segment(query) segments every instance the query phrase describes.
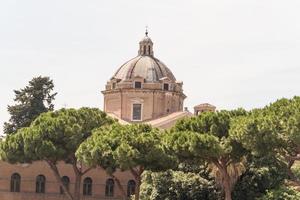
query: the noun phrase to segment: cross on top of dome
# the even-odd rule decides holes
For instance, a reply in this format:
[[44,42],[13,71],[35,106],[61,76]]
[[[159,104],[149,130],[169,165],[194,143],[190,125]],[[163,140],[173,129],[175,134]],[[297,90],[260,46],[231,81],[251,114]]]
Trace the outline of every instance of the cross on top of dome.
[[148,26],[146,26],[146,28],[145,35],[148,36]]

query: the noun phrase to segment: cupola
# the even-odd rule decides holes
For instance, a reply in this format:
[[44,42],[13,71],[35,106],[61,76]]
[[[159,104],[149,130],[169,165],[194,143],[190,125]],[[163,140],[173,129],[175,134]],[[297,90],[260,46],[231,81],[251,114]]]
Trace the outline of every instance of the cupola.
[[155,55],[153,53],[153,43],[150,37],[148,37],[148,32],[146,29],[145,36],[139,43],[139,48],[138,55],[143,56],[151,56]]

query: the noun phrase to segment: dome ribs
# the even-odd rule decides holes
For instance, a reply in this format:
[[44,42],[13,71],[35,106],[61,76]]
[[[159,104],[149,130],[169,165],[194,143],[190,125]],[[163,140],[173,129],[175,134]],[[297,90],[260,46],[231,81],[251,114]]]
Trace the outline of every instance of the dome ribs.
[[123,67],[124,66],[130,62],[138,57],[138,56],[135,57],[129,60],[123,64],[122,63],[121,67],[119,67],[115,74],[114,74],[112,78],[117,78],[117,76],[120,71]]
[[133,72],[135,67],[136,67],[136,65],[138,62],[142,57],[141,55],[134,64],[130,66],[129,71],[128,69],[126,79],[131,79],[132,77]]
[[176,79],[169,68],[162,62],[158,59],[153,56],[153,43],[151,39],[146,35],[140,43],[140,47],[139,51],[138,56],[128,61],[121,66],[117,71],[112,78],[120,79],[122,81],[127,81],[131,80],[136,76],[142,77],[145,81],[150,82],[160,82],[160,79],[167,77],[172,81],[176,81]]

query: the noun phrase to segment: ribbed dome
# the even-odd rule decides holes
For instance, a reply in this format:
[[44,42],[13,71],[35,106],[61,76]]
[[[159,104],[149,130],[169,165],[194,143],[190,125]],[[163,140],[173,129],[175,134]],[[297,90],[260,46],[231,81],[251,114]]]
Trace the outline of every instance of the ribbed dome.
[[177,81],[176,80],[174,76],[167,66],[157,59],[155,57],[151,56],[140,55],[130,60],[121,66],[118,70],[113,77],[113,78],[120,79],[123,81],[125,80],[129,80],[137,76],[144,78],[146,82],[157,82],[162,78],[168,78],[173,81]]
[[157,82],[163,78],[169,78],[170,80],[175,82],[176,80],[174,76],[167,66],[160,61],[154,57],[153,48],[153,43],[150,37],[148,37],[148,33],[146,30],[145,36],[139,43],[139,47],[138,56],[130,60],[121,66],[112,78],[121,79],[121,81],[129,80],[133,78],[138,76],[144,78],[146,82]]

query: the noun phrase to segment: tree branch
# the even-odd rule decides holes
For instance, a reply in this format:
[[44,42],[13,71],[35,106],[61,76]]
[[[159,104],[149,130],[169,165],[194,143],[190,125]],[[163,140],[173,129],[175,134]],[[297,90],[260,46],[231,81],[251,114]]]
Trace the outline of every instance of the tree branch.
[[297,161],[295,160],[300,160],[300,154],[299,154],[295,156],[290,156],[286,157],[289,159],[287,160],[292,160]]
[[140,166],[139,172],[139,176],[141,176],[144,171],[144,167],[142,166]]
[[292,168],[293,164],[294,164],[295,160],[290,160],[288,164],[288,171],[287,171],[289,178],[290,176],[291,181],[292,181],[299,186],[300,186],[300,180],[296,177],[291,168]]
[[130,171],[137,181],[138,179],[139,181],[139,174],[132,168],[130,168]]
[[80,173],[83,175],[90,171],[90,170],[94,168],[95,167],[90,167],[86,169],[82,172]]
[[115,175],[111,174],[109,175],[107,172],[108,175],[112,177],[117,184],[118,186],[121,191],[121,193],[122,193],[124,198],[128,197],[127,196],[125,192],[124,188],[121,183],[120,181]]
[[81,173],[77,166],[77,162],[74,160],[73,159],[72,166],[74,171],[76,175],[81,175]]
[[57,181],[62,188],[66,195],[68,199],[73,200],[73,197],[69,190],[64,184],[61,178],[61,176],[57,167],[56,164],[55,164],[52,162],[48,160],[46,160],[46,162],[52,171]]
[[99,168],[101,168],[104,172],[105,170],[105,173],[109,176],[114,179],[114,180],[117,184],[117,185],[121,191],[122,194],[124,199],[128,198],[127,197],[126,193],[125,192],[124,188],[120,181],[116,176],[112,174],[107,172],[103,167],[99,166]]

